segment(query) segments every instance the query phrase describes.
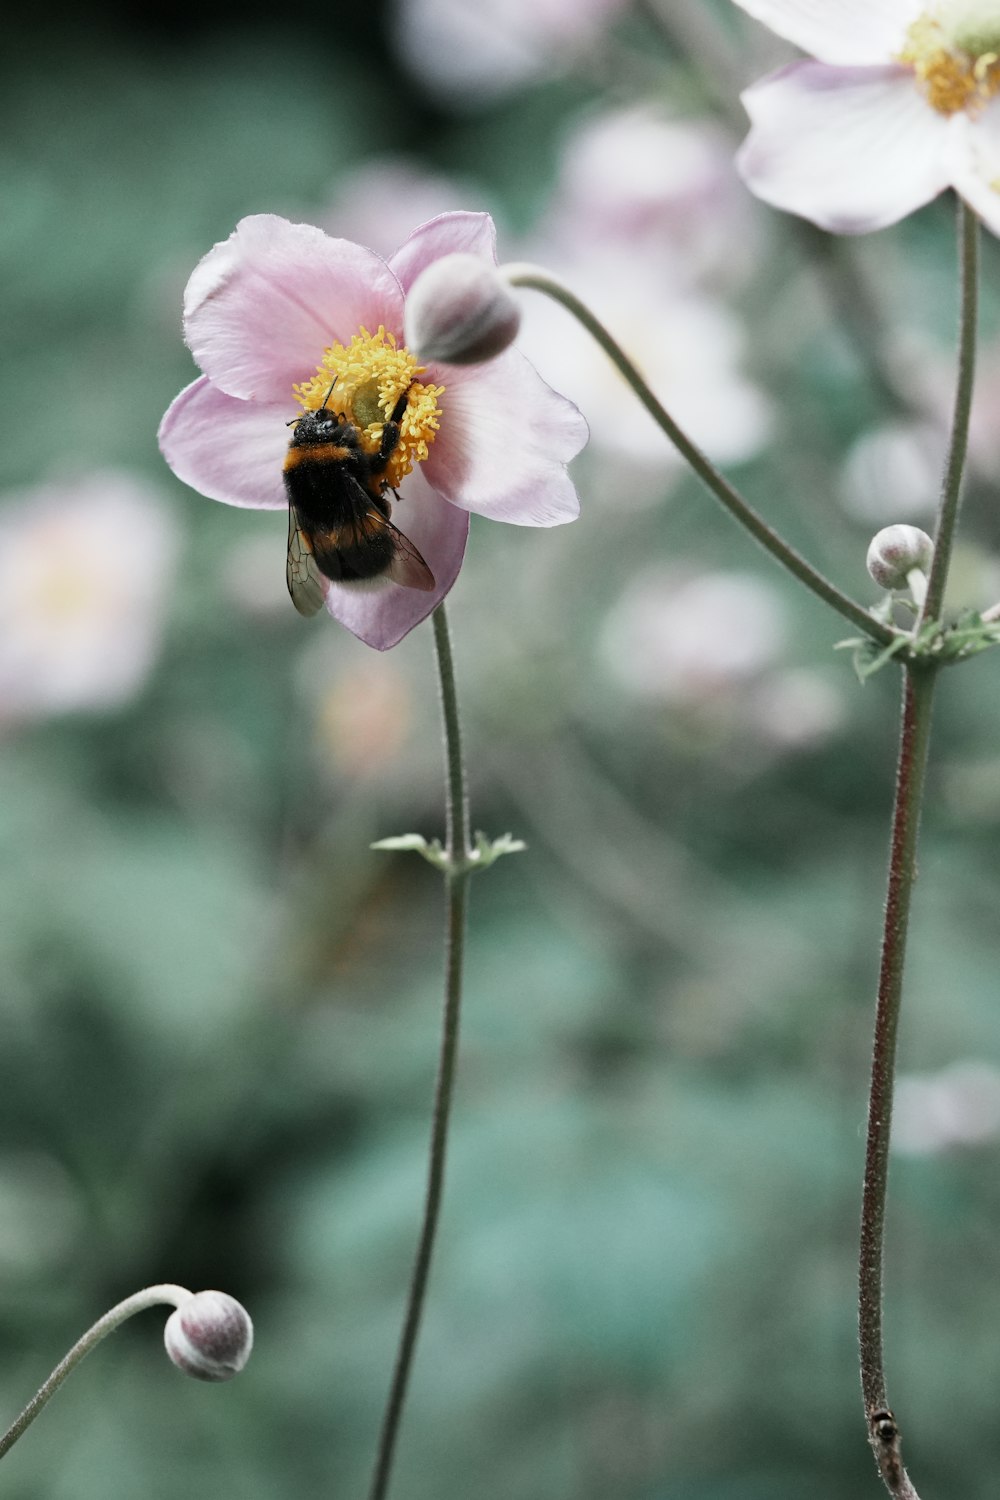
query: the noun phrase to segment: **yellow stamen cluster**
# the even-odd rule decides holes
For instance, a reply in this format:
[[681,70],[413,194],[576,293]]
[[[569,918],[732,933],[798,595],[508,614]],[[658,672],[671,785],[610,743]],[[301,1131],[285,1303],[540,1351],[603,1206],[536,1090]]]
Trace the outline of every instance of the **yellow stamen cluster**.
[[307,412],[327,405],[334,413],[344,416],[358,428],[363,446],[373,454],[379,447],[384,424],[402,393],[407,391],[407,405],[401,421],[400,438],[384,473],[388,485],[395,489],[416,463],[424,461],[440,425],[442,386],[421,383],[416,377],[424,371],[406,346],[398,346],[395,337],[381,325],[373,335],[363,328],[345,345],[338,342],[325,350],[321,364],[312,378],[293,387],[293,394]]
[[918,84],[931,106],[941,114],[952,115],[961,111],[976,112],[1000,91],[1000,51],[993,49],[992,40],[955,24],[954,6],[942,5],[933,12],[926,12],[909,27],[905,46],[898,58],[900,62],[913,68]]

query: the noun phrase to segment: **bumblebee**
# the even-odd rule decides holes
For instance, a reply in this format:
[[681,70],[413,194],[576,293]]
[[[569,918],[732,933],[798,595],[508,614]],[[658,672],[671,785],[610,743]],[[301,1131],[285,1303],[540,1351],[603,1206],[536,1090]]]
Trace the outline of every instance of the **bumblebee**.
[[290,510],[286,579],[291,600],[300,614],[311,617],[323,607],[325,594],[323,578],[360,587],[376,585],[388,579],[409,588],[430,591],[436,586],[433,574],[415,546],[391,523],[385,471],[398,444],[408,393],[404,391],[384,424],[379,448],[372,454],[363,447],[358,426],[345,415],[326,408],[333,390],[332,385],[322,406],[297,418],[282,471]]

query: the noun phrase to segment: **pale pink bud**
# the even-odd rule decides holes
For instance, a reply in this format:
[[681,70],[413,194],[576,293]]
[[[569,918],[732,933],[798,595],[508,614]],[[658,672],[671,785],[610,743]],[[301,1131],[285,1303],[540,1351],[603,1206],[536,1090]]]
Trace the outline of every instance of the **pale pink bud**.
[[520,326],[520,309],[510,289],[494,265],[473,254],[455,253],[432,262],[417,278],[407,296],[404,321],[405,343],[420,360],[458,364],[477,364],[495,357],[512,343]]
[[867,569],[873,580],[881,587],[887,590],[903,589],[909,587],[909,575],[915,571],[925,574],[930,567],[933,554],[933,543],[928,534],[916,527],[904,524],[898,524],[881,529],[873,538],[867,553]]
[[237,1374],[247,1362],[253,1345],[253,1328],[249,1315],[239,1302],[224,1292],[209,1290],[194,1294],[171,1314],[165,1326],[164,1339],[169,1357],[177,1367],[195,1378],[207,1381],[225,1381]]

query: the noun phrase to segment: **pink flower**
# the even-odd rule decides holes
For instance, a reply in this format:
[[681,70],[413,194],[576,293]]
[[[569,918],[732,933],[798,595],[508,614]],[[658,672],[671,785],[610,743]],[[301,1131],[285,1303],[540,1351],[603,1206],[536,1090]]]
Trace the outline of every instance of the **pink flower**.
[[993,0],[855,0],[736,0],[737,5],[818,59],[794,63],[754,85],[742,96],[753,125],[738,162],[749,187],[761,198],[838,233],[863,233],[894,223],[953,186],[993,231],[1000,234],[1000,13]]
[[[522,525],[551,526],[575,519],[579,502],[565,466],[586,442],[587,426],[576,408],[546,385],[523,356],[511,348],[487,364],[466,368],[418,363],[402,341],[404,302],[410,285],[427,265],[451,252],[473,253],[495,264],[495,231],[488,214],[445,213],[418,227],[388,261],[359,245],[269,214],[246,218],[198,264],[187,285],[184,310],[185,338],[204,374],[176,397],[160,425],[160,448],[177,476],[210,498],[238,506],[286,510],[288,503],[282,475],[290,438],[289,421],[330,404],[356,426],[365,452],[377,455],[385,424],[406,391],[400,438],[380,476],[399,498],[392,520],[433,574],[433,587],[322,581],[327,610],[363,640],[378,649],[389,649],[430,613],[452,586],[462,563],[471,512]],[[283,564],[277,541],[275,567]]]
[[[679,285],[730,282],[746,273],[755,258],[746,251],[753,244],[757,217],[735,169],[729,134],[710,118],[677,118],[658,106],[632,105],[583,115],[572,122],[563,140],[554,189],[542,232],[568,255],[585,245],[590,260],[600,251],[623,250],[659,267]],[[733,255],[733,244],[739,244],[744,253]]]
[[458,104],[474,107],[488,103],[515,88],[557,72],[598,43],[602,32],[624,6],[624,0],[473,0],[397,0],[391,31],[401,61],[435,92]]
[[0,725],[62,713],[110,709],[139,692],[158,655],[180,539],[173,518],[161,495],[136,476],[109,470],[58,483],[51,481],[5,498],[0,520]]

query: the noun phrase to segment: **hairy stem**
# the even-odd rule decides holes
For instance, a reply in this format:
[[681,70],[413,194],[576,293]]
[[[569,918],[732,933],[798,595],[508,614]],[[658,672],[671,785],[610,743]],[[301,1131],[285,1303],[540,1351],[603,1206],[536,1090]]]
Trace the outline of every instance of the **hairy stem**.
[[[876,1012],[863,1191],[859,1262],[859,1339],[862,1388],[870,1440],[880,1473],[889,1492],[903,1500],[919,1500],[902,1463],[900,1432],[887,1401],[882,1326],[884,1231],[896,1047],[910,906],[916,871],[916,850],[927,760],[936,672],[934,666],[910,661],[906,667],[887,894]],[[978,309],[978,222],[966,204],[959,202],[958,215],[960,275],[961,279],[958,366],[952,425],[936,528],[935,549],[919,625],[940,618],[956,530],[966,458],[974,382]]]
[[877,997],[863,1191],[859,1263],[859,1336],[862,1388],[871,1441],[883,1479],[892,1494],[910,1499],[916,1495],[903,1469],[899,1452],[899,1433],[887,1404],[882,1329],[884,1227],[897,1036],[911,899],[916,873],[916,851],[928,750],[936,669],[912,665],[906,670],[882,948]]
[[449,864],[445,871],[445,990],[441,1045],[436,1084],[423,1221],[415,1257],[393,1375],[382,1423],[369,1500],[383,1500],[388,1492],[396,1443],[425,1302],[444,1184],[448,1130],[457,1059],[469,874],[469,815],[453,659],[444,604],[434,611],[433,623],[442,705],[446,768],[446,850]]
[[167,1304],[179,1307],[191,1297],[191,1293],[182,1287],[171,1284],[158,1284],[140,1291],[125,1299],[107,1312],[82,1336],[52,1372],[39,1390],[0,1440],[0,1458],[10,1449],[80,1362],[107,1336],[134,1314],[156,1305]]

